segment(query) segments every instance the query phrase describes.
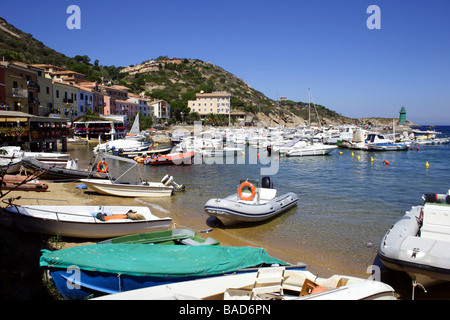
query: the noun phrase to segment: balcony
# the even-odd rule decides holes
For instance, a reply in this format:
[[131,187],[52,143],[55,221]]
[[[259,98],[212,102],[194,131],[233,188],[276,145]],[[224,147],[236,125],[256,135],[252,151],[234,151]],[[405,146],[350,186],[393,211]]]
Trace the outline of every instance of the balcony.
[[24,98],[28,98],[28,90],[16,88],[12,88],[12,89],[10,97]]
[[63,103],[72,104],[74,101],[74,99],[64,98],[63,101]]

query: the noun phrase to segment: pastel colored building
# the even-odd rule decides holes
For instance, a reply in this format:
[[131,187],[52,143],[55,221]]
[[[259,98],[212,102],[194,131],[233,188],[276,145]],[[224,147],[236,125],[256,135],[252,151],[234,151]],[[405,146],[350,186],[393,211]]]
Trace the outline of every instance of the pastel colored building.
[[214,114],[223,114],[228,115],[231,109],[230,102],[231,94],[227,92],[214,92],[210,93],[196,93],[196,100],[188,100],[188,106],[192,112],[197,112],[200,116],[204,116],[211,113]]

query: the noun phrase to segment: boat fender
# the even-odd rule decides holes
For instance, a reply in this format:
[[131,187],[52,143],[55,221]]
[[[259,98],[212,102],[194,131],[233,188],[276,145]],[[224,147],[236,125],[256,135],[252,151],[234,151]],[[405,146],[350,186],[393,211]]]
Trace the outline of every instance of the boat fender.
[[97,170],[101,173],[106,173],[108,169],[107,163],[105,161],[101,161],[99,162],[98,162],[97,166]]
[[[256,189],[254,185],[251,183],[247,181],[245,181],[239,186],[238,190],[238,194],[241,199],[241,200],[248,201],[252,201],[255,197],[256,193]],[[244,187],[249,187],[251,190],[251,195],[247,197],[243,197],[243,196],[242,192]]]

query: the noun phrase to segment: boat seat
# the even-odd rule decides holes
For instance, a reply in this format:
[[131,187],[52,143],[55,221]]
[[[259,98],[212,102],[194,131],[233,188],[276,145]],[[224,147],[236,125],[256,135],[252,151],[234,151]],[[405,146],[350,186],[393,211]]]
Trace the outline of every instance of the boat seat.
[[260,188],[259,191],[259,196],[260,200],[271,200],[275,198],[277,191],[276,189]]
[[450,213],[449,206],[444,204],[432,204],[426,203],[423,209],[423,216],[424,214],[423,224],[421,228],[421,237],[431,239],[450,242]]
[[284,267],[272,267],[270,268],[261,268],[259,269],[251,292],[250,299],[251,300],[257,299],[259,294],[270,293],[276,293],[282,296],[283,294],[283,285],[285,269]]

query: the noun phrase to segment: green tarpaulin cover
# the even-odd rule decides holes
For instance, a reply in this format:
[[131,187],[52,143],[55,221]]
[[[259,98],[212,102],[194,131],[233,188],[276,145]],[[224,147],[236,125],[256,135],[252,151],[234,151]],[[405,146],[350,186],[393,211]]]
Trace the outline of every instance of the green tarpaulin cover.
[[199,276],[220,274],[239,270],[251,267],[256,267],[273,264],[288,265],[287,263],[272,257],[267,254],[266,250],[262,248],[246,247],[191,246],[164,246],[141,244],[97,244],[70,248],[56,251],[42,250],[42,255],[40,259],[40,266],[44,267],[67,268],[71,266],[76,266],[82,270],[104,272],[118,274],[126,274],[136,276],[167,276],[171,277],[182,276]]

